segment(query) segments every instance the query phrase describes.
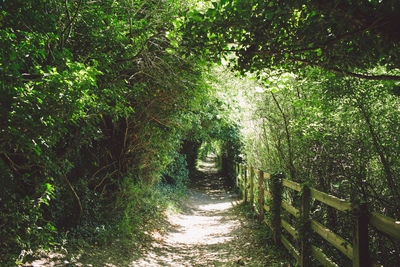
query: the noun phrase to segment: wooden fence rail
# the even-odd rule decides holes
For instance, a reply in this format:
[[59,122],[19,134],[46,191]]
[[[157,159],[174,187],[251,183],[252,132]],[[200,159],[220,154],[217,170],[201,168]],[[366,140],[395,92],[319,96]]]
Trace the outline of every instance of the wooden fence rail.
[[[241,164],[235,164],[235,170],[236,184],[244,197],[244,201],[250,203],[259,216],[259,220],[267,224],[273,232],[274,242],[283,245],[296,260],[300,266],[310,266],[311,262],[311,257],[313,257],[323,266],[338,266],[335,262],[326,255],[321,248],[311,243],[308,237],[311,233],[315,233],[319,235],[351,260],[354,267],[368,267],[374,265],[369,256],[368,243],[368,225],[372,225],[379,231],[389,236],[400,240],[400,222],[386,216],[373,212],[368,212],[366,206],[361,204],[352,203],[328,194],[317,190],[304,184],[300,184],[281,177],[273,177],[269,174]],[[352,244],[320,223],[310,217],[310,204],[312,199],[319,201],[339,211],[348,213],[352,217],[353,225],[353,237]],[[298,192],[301,196],[301,203],[299,210],[283,199],[283,188],[287,188]],[[301,229],[298,229],[280,216],[282,208],[301,221]],[[285,236],[280,233],[284,230],[297,241],[297,245],[293,245]],[[270,191],[265,189],[265,181],[269,181],[271,185]],[[264,215],[265,210],[271,214],[269,221]],[[258,193],[257,198],[255,195],[256,189]]]

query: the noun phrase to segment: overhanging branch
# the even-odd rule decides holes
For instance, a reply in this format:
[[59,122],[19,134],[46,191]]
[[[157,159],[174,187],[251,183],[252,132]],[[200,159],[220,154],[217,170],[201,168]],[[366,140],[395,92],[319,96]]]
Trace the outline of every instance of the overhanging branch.
[[[288,58],[287,60],[293,61],[320,68],[340,74],[357,78],[368,80],[385,80],[389,81],[391,80],[396,81],[400,81],[400,76],[398,75],[376,75],[364,74],[356,73],[339,69],[340,68],[326,66],[313,62],[301,59],[295,58]],[[263,55],[276,56],[280,54],[282,54],[276,51],[263,51],[260,50],[256,51],[251,51],[251,53],[256,54]],[[238,52],[238,50],[224,50],[226,51],[233,52]]]
[[325,66],[312,62],[306,61],[307,60],[295,59],[289,59],[296,62],[298,62],[311,66],[322,68],[329,71],[335,72],[339,74],[345,75],[362,79],[371,80],[393,80],[400,81],[400,76],[394,75],[378,75],[360,74],[342,70],[338,68]]

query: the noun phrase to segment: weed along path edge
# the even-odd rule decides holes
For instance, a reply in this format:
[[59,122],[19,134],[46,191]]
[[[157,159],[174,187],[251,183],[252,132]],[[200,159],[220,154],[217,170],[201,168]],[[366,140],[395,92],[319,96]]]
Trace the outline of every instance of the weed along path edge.
[[132,243],[132,247],[119,246],[117,241],[110,246],[104,246],[100,248],[89,248],[74,256],[70,255],[68,260],[62,257],[57,259],[57,255],[51,259],[47,257],[46,261],[38,261],[29,266],[106,266],[110,267],[137,266],[149,267],[166,266],[176,267],[185,266],[256,266],[291,266],[277,252],[267,245],[267,227],[258,224],[249,214],[249,207],[244,206],[238,195],[234,191],[229,180],[223,176],[219,174],[212,161],[201,162],[197,178],[189,185],[187,196],[182,204],[179,212],[173,211],[166,211],[166,220],[151,232],[151,241],[144,241],[142,247]]

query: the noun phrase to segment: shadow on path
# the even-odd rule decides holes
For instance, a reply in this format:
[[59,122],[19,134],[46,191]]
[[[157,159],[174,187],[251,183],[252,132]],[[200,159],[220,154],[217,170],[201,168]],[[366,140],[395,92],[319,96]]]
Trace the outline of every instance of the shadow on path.
[[[81,254],[70,266],[146,266],[150,267],[165,266],[279,266],[288,266],[288,264],[280,262],[275,256],[271,256],[264,242],[254,230],[260,227],[250,219],[244,217],[240,211],[242,207],[237,194],[232,190],[231,181],[217,172],[212,158],[208,158],[205,162],[200,162],[198,171],[188,188],[187,197],[182,205],[182,210],[178,213],[167,214],[167,218],[163,226],[166,231],[160,231],[155,228],[152,234],[153,242],[140,250],[132,249],[115,244],[111,247],[106,247],[95,249],[91,249]],[[35,266],[67,266],[66,262],[62,263],[55,261],[47,265],[32,265]]]
[[232,189],[232,182],[218,172],[211,157],[199,164],[199,169],[188,189],[188,196],[180,213],[168,216],[168,221],[174,227],[153,246],[144,257],[133,262],[131,266],[254,266],[273,266],[273,262],[278,264],[274,266],[289,266],[271,258],[261,240],[257,240],[254,230],[254,223],[240,215],[239,199],[237,194]]

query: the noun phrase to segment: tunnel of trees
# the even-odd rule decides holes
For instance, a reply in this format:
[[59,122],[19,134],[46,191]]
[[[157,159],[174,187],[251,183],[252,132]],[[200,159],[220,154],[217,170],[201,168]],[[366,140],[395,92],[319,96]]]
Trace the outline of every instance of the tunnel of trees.
[[[24,262],[36,250],[62,246],[66,243],[106,243],[116,237],[135,238],[144,233],[145,225],[163,209],[160,195],[169,198],[182,194],[190,173],[195,171],[196,160],[201,149],[217,151],[224,171],[230,176],[234,161],[243,160],[255,167],[272,172],[284,172],[292,181],[309,182],[322,191],[346,199],[363,201],[372,210],[400,220],[400,2],[396,0],[341,1],[307,0],[264,1],[256,0],[185,1],[177,0],[64,0],[2,0],[0,6],[0,264],[6,266]],[[372,248],[384,266],[400,266],[399,242],[371,231]],[[346,218],[329,209],[315,207],[313,213],[338,232],[346,236]]]

